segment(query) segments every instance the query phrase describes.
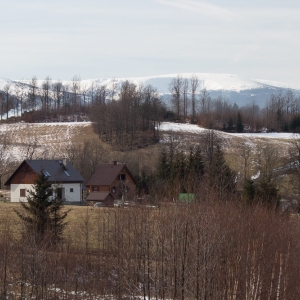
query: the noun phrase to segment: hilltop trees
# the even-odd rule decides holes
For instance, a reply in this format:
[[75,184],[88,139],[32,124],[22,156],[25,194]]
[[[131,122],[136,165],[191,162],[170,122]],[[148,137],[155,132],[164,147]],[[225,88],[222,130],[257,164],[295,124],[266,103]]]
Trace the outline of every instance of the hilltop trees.
[[134,84],[127,81],[121,84],[118,101],[110,100],[110,94],[108,90],[105,86],[101,86],[97,90],[93,105],[91,109],[91,118],[94,123],[95,130],[101,139],[106,142],[119,149],[123,149],[137,147],[147,144],[157,138],[158,124],[162,120],[165,109],[160,100],[156,89],[151,86],[141,87],[139,88]]

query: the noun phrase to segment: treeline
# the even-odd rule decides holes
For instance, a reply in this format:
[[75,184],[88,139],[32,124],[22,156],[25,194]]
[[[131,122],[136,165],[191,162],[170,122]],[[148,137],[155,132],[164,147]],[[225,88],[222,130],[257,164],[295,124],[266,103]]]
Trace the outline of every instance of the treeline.
[[[297,152],[299,148],[299,141],[295,140],[289,147],[290,157],[285,159],[280,158],[280,149],[271,144],[250,145],[242,142],[235,150],[234,161],[230,167],[226,159],[225,142],[214,130],[210,130],[200,136],[196,143],[188,145],[181,141],[182,136],[174,134],[169,136],[159,150],[154,170],[150,171],[143,169],[136,178],[138,183],[138,194],[143,195],[151,195],[155,198],[164,199],[177,203],[190,201],[189,197],[196,198],[203,192],[198,186],[205,186],[217,199],[227,201],[234,198],[249,205],[257,204],[274,209],[280,208],[296,211],[300,209],[299,187],[297,183],[299,178],[299,156]],[[285,198],[285,205],[280,201]],[[179,199],[181,194],[184,199]],[[284,175],[285,181],[281,180]]]
[[[121,144],[126,140],[130,143],[134,143],[137,132],[146,131],[151,127],[155,137],[155,127],[154,123],[163,118],[169,118],[169,120],[195,123],[207,128],[224,130],[233,132],[270,130],[271,131],[290,131],[297,132],[300,125],[300,99],[290,90],[271,95],[269,99],[265,99],[265,105],[259,105],[253,101],[245,106],[239,106],[224,97],[212,98],[207,90],[201,87],[199,80],[195,75],[188,79],[179,75],[172,79],[169,85],[170,101],[167,108],[168,96],[162,98],[158,93],[155,87],[139,87],[133,83],[128,81],[118,84],[113,79],[109,86],[97,84],[93,80],[89,86],[76,75],[69,83],[53,80],[48,76],[40,84],[34,76],[28,83],[16,82],[8,82],[0,93],[0,118],[8,118],[9,114],[15,116],[23,115],[23,119],[28,122],[53,120],[54,121],[79,121],[90,118],[97,122],[96,130],[103,139],[109,142],[113,140]],[[130,140],[129,135],[134,136]]]
[[300,122],[300,98],[295,95],[292,90],[288,90],[284,93],[272,94],[268,100],[267,98],[264,106],[258,104],[253,101],[245,106],[239,106],[228,99],[222,97],[212,98],[206,89],[199,90],[199,80],[195,75],[189,79],[183,78],[179,75],[175,78],[173,78],[169,86],[172,108],[177,117],[177,120],[185,121],[189,120],[193,123],[196,123],[207,128],[238,132],[242,132],[245,128],[249,131],[260,131],[264,129],[272,131],[291,131],[295,132],[299,130]]
[[128,81],[126,81],[121,84],[120,88],[115,97],[109,92],[112,91],[105,86],[101,86],[101,92],[97,94],[93,102],[90,115],[91,119],[94,123],[95,130],[101,140],[106,142],[119,149],[123,149],[136,147],[140,148],[158,139],[158,126],[161,121],[167,117],[167,111],[160,98],[156,89],[150,85],[143,87],[139,87]]
[[206,185],[216,196],[219,200],[231,199],[234,195],[236,191],[236,184],[237,174],[230,168],[226,162],[222,146],[222,140],[212,131],[208,131],[202,138],[197,145],[183,148],[179,137],[174,136],[170,136],[169,140],[161,150],[159,154],[156,170],[154,190],[159,190],[164,196],[176,202],[179,201],[178,196],[181,194],[188,194],[198,195],[202,192],[199,188],[200,185]]
[[94,83],[88,88],[81,80],[79,76],[74,76],[69,83],[65,83],[59,80],[55,81],[48,77],[40,84],[34,75],[31,80],[25,83],[24,81],[14,82],[7,82],[0,94],[0,119],[8,119],[9,115],[14,117],[23,116],[22,119],[28,122],[45,121],[49,120],[60,121],[81,121],[83,116],[88,112],[95,96],[100,91],[100,86]]
[[0,294],[3,299],[20,299],[24,298],[47,299],[92,299],[104,297],[111,299],[131,299],[136,296],[145,299],[295,299],[300,298],[299,265],[299,222],[291,217],[275,213],[258,206],[247,207],[231,202],[220,202],[207,192],[206,186],[199,186],[204,190],[196,203],[177,206],[168,205],[157,208],[136,207],[124,209],[86,209],[69,223],[63,243],[58,246],[43,246],[36,243],[32,237],[24,235],[21,230],[18,238],[15,234],[15,223],[7,218],[1,220],[0,241],[0,268]]

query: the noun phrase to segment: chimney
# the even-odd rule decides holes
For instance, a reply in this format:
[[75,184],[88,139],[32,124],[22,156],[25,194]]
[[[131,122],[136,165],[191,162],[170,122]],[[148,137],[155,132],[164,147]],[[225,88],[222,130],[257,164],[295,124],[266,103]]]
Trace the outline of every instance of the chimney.
[[66,170],[67,168],[67,159],[65,158],[63,158],[63,166]]

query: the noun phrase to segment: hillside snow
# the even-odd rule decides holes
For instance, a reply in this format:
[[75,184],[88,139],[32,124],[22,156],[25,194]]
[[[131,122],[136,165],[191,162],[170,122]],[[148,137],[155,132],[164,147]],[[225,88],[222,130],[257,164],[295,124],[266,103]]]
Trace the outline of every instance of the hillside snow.
[[[189,124],[174,123],[168,122],[162,122],[159,128],[162,132],[170,131],[177,132],[187,132],[196,134],[203,133],[208,130],[197,125]],[[295,138],[296,135],[293,133],[279,133],[275,132],[269,133],[229,133],[218,131],[219,134],[227,136],[243,137],[250,138],[259,138],[280,139],[287,139],[291,140]]]

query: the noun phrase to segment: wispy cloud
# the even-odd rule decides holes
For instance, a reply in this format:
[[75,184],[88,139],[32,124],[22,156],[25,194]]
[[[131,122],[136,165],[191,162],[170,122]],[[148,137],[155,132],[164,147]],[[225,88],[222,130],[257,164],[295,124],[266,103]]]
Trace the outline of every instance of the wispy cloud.
[[204,1],[188,0],[154,0],[154,1],[163,5],[171,6],[177,8],[191,11],[203,14],[217,17],[228,18],[228,19],[233,16],[229,9],[219,6],[210,4],[210,3]]

